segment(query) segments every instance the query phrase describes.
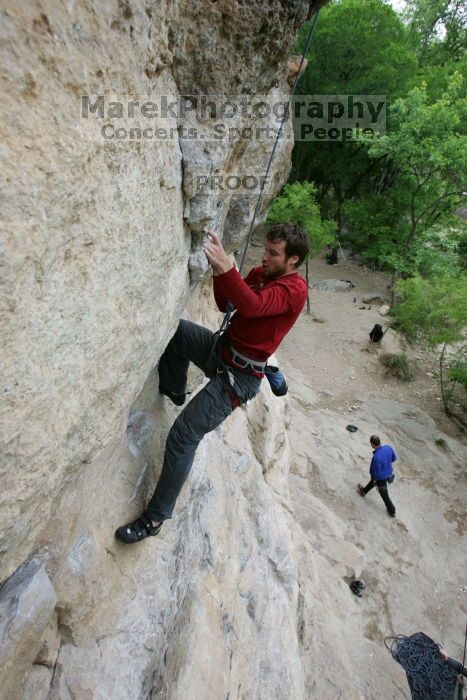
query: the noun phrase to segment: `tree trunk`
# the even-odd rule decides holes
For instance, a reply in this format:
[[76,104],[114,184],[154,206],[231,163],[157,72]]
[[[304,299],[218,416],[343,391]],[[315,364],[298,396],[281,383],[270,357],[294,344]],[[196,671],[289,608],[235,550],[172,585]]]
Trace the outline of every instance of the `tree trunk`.
[[395,288],[397,276],[397,271],[393,271],[391,279],[391,297],[390,308],[392,309],[394,305],[395,301]]
[[338,241],[342,240],[342,202],[339,198],[337,204],[337,231]]
[[444,357],[446,349],[447,343],[444,343],[439,362],[440,366],[440,377],[441,393],[444,409],[446,414],[448,415],[450,414],[446,399],[444,382],[443,367]]
[[449,403],[453,393],[454,387],[452,389],[448,397],[444,383],[443,366],[444,359],[447,343],[444,343],[443,349],[440,355],[440,376],[441,392],[443,405],[446,415],[452,419],[459,425],[465,429],[467,426],[464,416],[460,415],[451,409]]

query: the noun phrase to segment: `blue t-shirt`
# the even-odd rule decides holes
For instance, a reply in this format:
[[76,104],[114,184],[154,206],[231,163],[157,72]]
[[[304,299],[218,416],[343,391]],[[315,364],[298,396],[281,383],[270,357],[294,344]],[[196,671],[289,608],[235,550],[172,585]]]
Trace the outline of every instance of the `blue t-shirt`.
[[374,450],[370,468],[370,475],[374,481],[388,479],[393,473],[393,469],[392,464],[397,458],[395,453],[391,446],[387,445],[381,445]]

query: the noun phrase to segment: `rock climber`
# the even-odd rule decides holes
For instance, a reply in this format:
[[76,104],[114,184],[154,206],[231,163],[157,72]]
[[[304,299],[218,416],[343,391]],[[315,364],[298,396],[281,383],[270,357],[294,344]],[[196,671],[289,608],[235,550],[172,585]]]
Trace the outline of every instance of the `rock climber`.
[[390,516],[395,517],[396,511],[395,507],[390,498],[388,492],[388,485],[394,481],[393,463],[397,458],[393,448],[389,445],[381,445],[380,438],[376,435],[370,436],[370,444],[373,449],[373,455],[370,466],[370,482],[365,486],[359,483],[357,488],[362,498],[372,489],[376,486]]
[[[251,399],[258,393],[268,360],[297,319],[307,299],[307,284],[297,269],[308,253],[309,241],[307,233],[295,224],[277,224],[270,229],[267,235],[261,266],[253,268],[244,280],[226,253],[218,236],[209,231],[204,250],[213,271],[213,287],[215,300],[220,311],[225,312],[229,304],[236,309],[222,338],[213,373],[208,373],[210,380],[189,402],[178,416],[168,434],[162,469],[154,494],[142,515],[134,521],[118,528],[115,534],[123,543],[134,543],[159,533],[164,521],[171,518],[177,498],[190,471],[198,444],[205,434],[216,428],[240,405]],[[217,336],[210,330],[189,321],[181,320],[159,363],[159,391],[177,405],[185,403],[188,365],[190,361],[204,371],[212,358],[212,345]]]

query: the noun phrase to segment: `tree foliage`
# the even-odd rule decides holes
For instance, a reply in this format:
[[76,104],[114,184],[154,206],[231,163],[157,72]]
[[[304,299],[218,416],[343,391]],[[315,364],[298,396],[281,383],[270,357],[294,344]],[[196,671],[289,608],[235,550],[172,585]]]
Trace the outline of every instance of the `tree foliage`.
[[316,187],[310,182],[297,182],[285,185],[282,191],[273,201],[268,211],[267,218],[268,223],[290,222],[298,224],[308,233],[310,244],[309,257],[312,257],[323,250],[326,246],[335,242],[335,222],[322,219],[319,206],[316,201]]
[[[398,284],[398,291],[402,296],[402,301],[393,307],[394,326],[403,332],[410,338],[422,337],[431,345],[442,344],[439,362],[442,400],[446,413],[466,427],[467,405],[466,399],[467,379],[467,345],[466,341],[467,321],[467,273],[462,272],[455,276],[450,275],[427,280],[417,275]],[[452,352],[447,352],[450,345]]]
[[411,339],[421,336],[432,345],[443,343],[451,344],[463,340],[467,326],[467,273],[462,273],[456,276],[449,275],[430,280],[425,279],[418,275],[398,283],[398,293],[402,296],[402,301],[393,307],[394,325]]
[[[332,221],[322,219],[319,206],[316,200],[316,187],[310,182],[298,182],[291,184],[287,184],[279,195],[272,203],[268,211],[267,222],[272,223],[288,222],[298,224],[308,233],[310,246],[309,253],[305,262],[307,286],[309,290],[309,272],[308,259],[335,242],[335,236],[336,224]],[[310,314],[310,298],[307,294],[307,313]]]
[[461,60],[467,46],[467,6],[464,0],[407,0],[405,15],[409,28],[409,36],[421,62],[426,64],[441,65],[450,60],[457,61]]
[[[308,66],[298,85],[298,92],[303,95],[385,95],[388,104],[405,93],[409,83],[416,74],[417,64],[415,53],[408,44],[407,31],[400,19],[391,7],[381,0],[345,0],[326,6],[321,12],[308,57]],[[311,180],[318,183],[318,197],[321,205],[334,215],[340,228],[341,220],[341,206],[344,199],[355,195],[366,182],[366,178],[378,170],[376,161],[369,160],[366,145],[355,142],[324,142],[302,141],[296,143],[293,154],[291,181]],[[296,50],[302,52],[309,25],[305,25],[299,34]]]
[[354,240],[367,257],[382,266],[404,275],[435,268],[438,261],[442,273],[440,255],[447,255],[455,266],[458,262],[456,235],[450,236],[450,230],[457,226],[452,211],[463,201],[467,170],[467,137],[461,132],[465,127],[467,112],[467,100],[460,96],[463,77],[455,73],[444,95],[431,102],[423,85],[410,91],[406,97],[398,99],[392,107],[393,129],[373,142],[368,149],[369,157],[385,163],[389,179],[381,181],[378,188],[367,196],[347,204],[345,210],[354,234]]
[[[331,3],[321,10],[312,45],[307,55],[308,66],[299,84],[301,94],[387,95],[389,101],[404,94],[405,89],[417,66],[416,56],[408,45],[406,28],[394,10],[382,0],[344,0],[338,3]],[[302,52],[310,25],[306,23],[299,32],[296,47],[297,52]]]

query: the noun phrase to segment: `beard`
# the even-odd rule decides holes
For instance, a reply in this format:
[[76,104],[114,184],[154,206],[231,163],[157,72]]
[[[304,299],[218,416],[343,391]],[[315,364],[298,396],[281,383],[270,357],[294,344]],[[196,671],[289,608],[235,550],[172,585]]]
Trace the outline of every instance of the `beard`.
[[264,276],[271,279],[276,278],[282,276],[288,272],[288,267],[285,265],[275,267],[271,268],[271,267],[267,268],[262,266]]

